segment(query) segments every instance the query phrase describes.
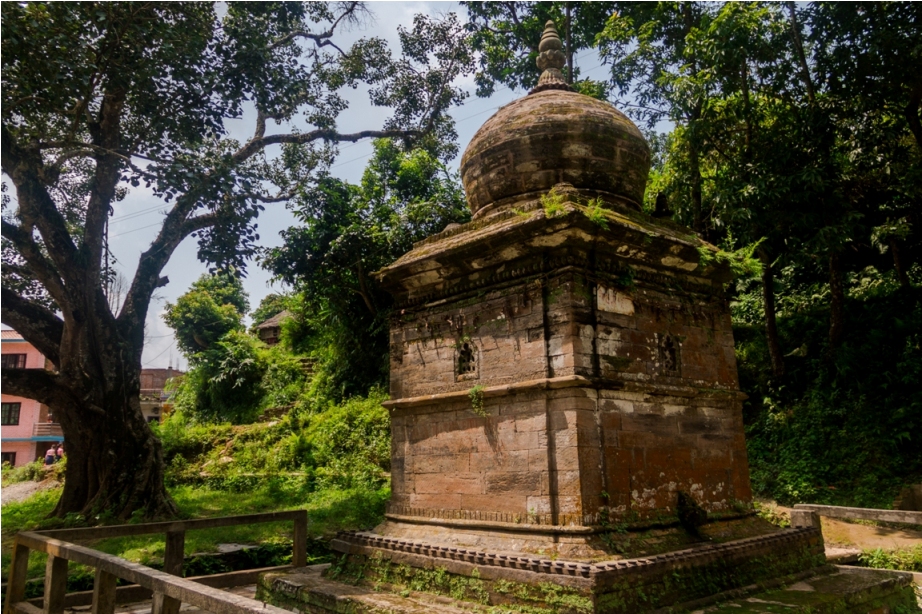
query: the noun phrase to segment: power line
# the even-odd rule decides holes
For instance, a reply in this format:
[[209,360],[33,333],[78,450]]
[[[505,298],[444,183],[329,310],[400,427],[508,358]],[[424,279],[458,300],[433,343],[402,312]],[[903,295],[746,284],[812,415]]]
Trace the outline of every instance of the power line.
[[176,341],[174,340],[168,347],[155,357],[152,359],[144,363],[143,362],[144,366],[147,366],[158,359],[175,345]]

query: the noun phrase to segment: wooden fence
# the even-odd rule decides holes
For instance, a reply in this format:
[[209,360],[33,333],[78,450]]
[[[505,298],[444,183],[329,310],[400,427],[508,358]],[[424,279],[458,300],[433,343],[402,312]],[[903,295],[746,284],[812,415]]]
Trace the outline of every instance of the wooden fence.
[[[192,579],[181,577],[184,557],[185,531],[281,521],[293,521],[293,540],[292,565],[271,568],[275,570],[306,565],[307,516],[304,510],[223,517],[194,520],[28,532],[16,534],[5,604],[4,614],[62,614],[65,607],[81,604],[80,598],[70,600],[66,592],[68,562],[73,561],[96,569],[94,587],[89,600],[92,605],[92,614],[113,614],[117,602],[129,600],[119,598],[119,591],[137,596],[140,590],[152,594],[152,614],[176,614],[183,602],[217,614],[291,614],[285,610],[217,589],[251,582],[255,573],[267,570],[252,570],[248,573],[233,572]],[[87,540],[149,534],[165,534],[164,570],[160,571],[74,543],[70,540]],[[24,598],[29,554],[31,550],[48,554],[41,608]],[[115,588],[119,577],[136,585]]]
[[922,525],[922,511],[890,510],[836,506],[805,504],[796,504],[793,509],[813,512],[820,516],[850,520],[865,520],[916,525]]

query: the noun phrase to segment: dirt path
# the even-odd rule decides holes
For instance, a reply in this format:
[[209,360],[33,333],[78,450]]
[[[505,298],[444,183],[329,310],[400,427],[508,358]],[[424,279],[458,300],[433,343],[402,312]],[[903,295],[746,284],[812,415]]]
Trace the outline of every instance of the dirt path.
[[53,479],[48,479],[41,482],[30,481],[17,483],[4,486],[0,490],[0,499],[3,504],[22,501],[28,498],[34,494],[41,491],[51,489],[60,486],[60,483]]
[[821,517],[823,535],[826,543],[841,546],[855,547],[864,550],[910,548],[922,544],[922,532],[906,529],[900,529],[849,523],[836,519]]
[[[916,530],[876,526],[854,523],[821,516],[822,531],[827,547],[863,550],[875,550],[879,548],[885,550],[892,550],[900,548],[910,548],[922,544],[922,532]],[[774,509],[788,516],[791,508],[776,505]]]

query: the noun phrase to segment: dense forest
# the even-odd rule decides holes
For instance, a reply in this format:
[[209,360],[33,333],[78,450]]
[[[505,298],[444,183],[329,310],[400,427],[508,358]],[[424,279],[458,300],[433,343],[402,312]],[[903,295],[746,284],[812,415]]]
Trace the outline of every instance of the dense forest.
[[[388,461],[378,448],[386,440],[387,418],[378,406],[387,382],[388,322],[393,304],[372,275],[423,238],[470,217],[452,162],[458,151],[453,126],[443,111],[465,97],[459,91],[436,94],[424,84],[473,72],[479,97],[505,86],[524,93],[537,82],[536,47],[546,20],[557,22],[568,59],[564,74],[577,91],[610,102],[633,118],[645,133],[655,156],[643,207],[650,213],[671,216],[726,253],[748,261],[727,289],[732,308],[751,467],[755,493],[784,502],[813,502],[889,507],[901,485],[922,480],[922,229],[922,71],[922,10],[919,3],[466,2],[466,26],[420,22],[403,34],[409,59],[421,64],[428,56],[452,67],[421,84],[392,66],[363,72],[350,63],[332,78],[318,68],[316,87],[338,88],[351,80],[402,86],[421,108],[397,112],[395,122],[375,134],[374,155],[356,185],[328,173],[332,152],[318,146],[305,153],[293,145],[278,162],[221,171],[247,175],[234,197],[242,203],[232,217],[245,242],[212,229],[203,235],[203,257],[215,267],[167,309],[166,318],[191,366],[176,392],[176,410],[162,427],[168,480],[200,479],[182,469],[191,434],[209,424],[245,424],[284,411],[254,468],[304,472],[315,486],[384,488]],[[261,172],[279,184],[299,223],[285,231],[281,248],[258,249],[248,229],[262,203],[283,197],[268,194],[246,201]],[[26,245],[4,210],[4,319],[7,323],[8,286],[32,291],[31,278],[15,265]],[[248,255],[288,287],[250,310],[241,275]],[[244,315],[256,324],[285,310],[280,345],[266,348],[244,325]],[[581,75],[576,57],[595,53],[607,70],[594,80]],[[367,447],[331,436],[330,424],[346,425],[375,443]],[[261,105],[286,92],[276,83],[252,90]],[[23,173],[7,151],[7,114],[4,110],[4,173]],[[279,19],[272,33],[285,34],[284,19],[267,11],[260,19]]]

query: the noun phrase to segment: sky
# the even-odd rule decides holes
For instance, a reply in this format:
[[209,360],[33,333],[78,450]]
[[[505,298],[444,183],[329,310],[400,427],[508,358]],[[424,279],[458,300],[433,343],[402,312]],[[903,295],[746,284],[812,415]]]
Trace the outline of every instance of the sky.
[[[162,319],[166,303],[177,300],[201,274],[207,272],[207,265],[198,260],[196,239],[189,237],[179,246],[163,272],[169,279],[169,283],[157,291],[146,320],[146,341],[141,365],[146,368],[171,367],[185,369],[188,365],[177,348],[172,332]],[[133,189],[123,201],[117,204],[109,228],[110,249],[117,260],[116,269],[130,282],[139,257],[156,236],[169,205],[142,187]],[[398,26],[410,27],[414,14],[423,13],[435,16],[455,12],[465,21],[465,9],[455,2],[372,2],[369,6],[373,15],[371,22],[346,34],[340,39],[348,44],[360,38],[374,36],[386,39],[395,55],[399,53]],[[473,78],[471,74],[455,84],[471,93],[464,104],[451,110],[459,137],[459,153],[463,151],[479,127],[500,107],[527,93],[499,87],[489,99],[476,98]],[[360,89],[348,92],[350,107],[340,115],[337,127],[344,132],[380,128],[389,113],[389,109],[369,105],[366,91]],[[358,182],[372,153],[371,140],[352,144],[343,144],[331,170],[332,174],[344,180]],[[257,222],[262,247],[281,245],[280,231],[296,224],[293,215],[282,203],[266,205]],[[269,293],[284,291],[285,287],[272,281],[268,272],[251,261],[244,283],[252,309]],[[586,51],[575,59],[582,77],[604,79],[604,69],[595,51]],[[252,133],[255,112],[248,112],[240,119],[227,123],[231,137],[245,142]],[[449,164],[456,170],[461,154]]]

